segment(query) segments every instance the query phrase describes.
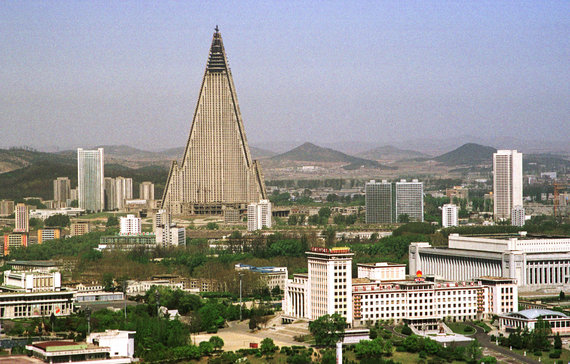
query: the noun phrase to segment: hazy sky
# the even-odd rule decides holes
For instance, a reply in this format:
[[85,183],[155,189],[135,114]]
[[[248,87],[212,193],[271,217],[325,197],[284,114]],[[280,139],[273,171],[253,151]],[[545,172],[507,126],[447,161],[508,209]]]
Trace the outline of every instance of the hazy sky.
[[126,144],[145,149],[183,146],[187,139],[215,24],[219,25],[234,78],[248,139],[252,146],[287,140],[320,142],[361,141],[380,144],[410,138],[438,137],[445,138],[459,135],[514,136],[521,138],[570,140],[570,1],[464,1],[278,1],[1,1],[0,10],[0,146],[24,145],[69,147],[108,144]]

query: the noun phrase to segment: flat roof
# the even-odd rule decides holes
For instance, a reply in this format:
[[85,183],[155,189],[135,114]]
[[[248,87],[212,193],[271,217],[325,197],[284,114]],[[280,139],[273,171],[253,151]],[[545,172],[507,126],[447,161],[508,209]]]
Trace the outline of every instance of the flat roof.
[[11,261],[7,261],[6,264],[11,265],[19,265],[32,266],[51,267],[59,265],[54,261],[44,261],[40,260],[36,261],[22,261],[15,260]]

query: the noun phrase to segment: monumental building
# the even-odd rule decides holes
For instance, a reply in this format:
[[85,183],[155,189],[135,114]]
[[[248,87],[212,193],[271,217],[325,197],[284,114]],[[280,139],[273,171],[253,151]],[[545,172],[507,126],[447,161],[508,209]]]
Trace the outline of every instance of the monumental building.
[[247,141],[234,83],[225,52],[221,35],[216,26],[204,75],[186,148],[180,166],[176,161],[172,163],[162,199],[162,208],[170,211],[173,215],[204,214],[222,214],[226,208],[245,210],[248,204],[267,198],[263,176],[257,162],[252,159]]

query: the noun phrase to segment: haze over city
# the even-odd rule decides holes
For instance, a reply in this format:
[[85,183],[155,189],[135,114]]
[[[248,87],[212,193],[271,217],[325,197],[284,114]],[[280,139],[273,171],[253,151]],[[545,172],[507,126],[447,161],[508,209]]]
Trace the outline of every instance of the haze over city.
[[[308,141],[330,145],[351,142],[369,146],[387,144],[406,145],[407,141],[460,138],[490,143],[499,140],[523,150],[520,140],[557,146],[566,144],[569,132],[570,70],[569,3],[564,1],[536,2],[282,2],[56,2],[4,2],[0,8],[0,52],[4,55],[0,61],[1,147],[28,145],[40,149],[62,149],[80,146],[123,144],[151,150],[183,146],[187,138],[204,70],[209,38],[216,24],[221,27],[250,144],[278,150]],[[470,140],[456,140],[459,145]]]

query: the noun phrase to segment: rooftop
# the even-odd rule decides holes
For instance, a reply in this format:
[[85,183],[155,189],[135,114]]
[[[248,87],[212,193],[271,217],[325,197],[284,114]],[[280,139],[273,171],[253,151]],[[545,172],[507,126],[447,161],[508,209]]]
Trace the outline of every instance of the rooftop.
[[506,315],[515,317],[520,316],[527,319],[538,319],[539,317],[543,317],[548,316],[562,318],[568,317],[567,315],[561,312],[545,309],[528,309],[520,311],[509,313]]

